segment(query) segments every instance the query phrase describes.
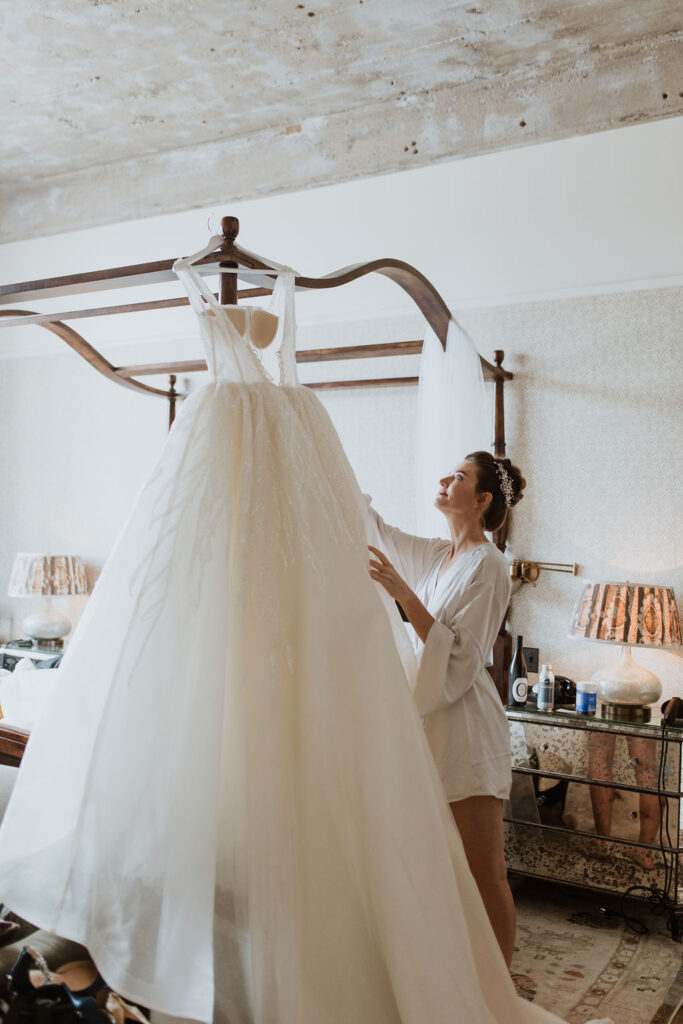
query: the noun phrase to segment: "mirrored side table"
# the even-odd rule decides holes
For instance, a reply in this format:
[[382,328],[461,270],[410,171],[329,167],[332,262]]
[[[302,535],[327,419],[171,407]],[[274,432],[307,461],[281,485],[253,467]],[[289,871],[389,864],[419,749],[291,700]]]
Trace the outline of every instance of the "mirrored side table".
[[0,668],[13,671],[17,663],[22,659],[27,658],[36,663],[48,661],[55,661],[61,657],[64,652],[63,648],[56,649],[27,641],[17,640],[0,645]]
[[512,793],[504,813],[507,863],[511,873],[548,879],[601,892],[626,893],[632,898],[651,899],[657,891],[668,909],[672,936],[683,939],[683,729],[608,721],[567,711],[546,712],[507,708],[511,738],[513,769]]

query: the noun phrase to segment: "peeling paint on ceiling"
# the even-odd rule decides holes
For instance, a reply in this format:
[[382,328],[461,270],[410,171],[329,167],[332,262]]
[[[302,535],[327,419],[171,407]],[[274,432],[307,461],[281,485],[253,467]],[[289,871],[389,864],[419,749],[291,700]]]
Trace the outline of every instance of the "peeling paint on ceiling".
[[683,82],[680,72],[681,6],[671,0],[505,0],[491,3],[442,0],[326,0],[304,4],[282,0],[264,4],[236,0],[24,0],[4,5],[0,54],[4,81],[0,128],[4,149],[0,169],[0,227],[3,239],[38,234],[151,214],[321,184],[479,152],[683,113]]

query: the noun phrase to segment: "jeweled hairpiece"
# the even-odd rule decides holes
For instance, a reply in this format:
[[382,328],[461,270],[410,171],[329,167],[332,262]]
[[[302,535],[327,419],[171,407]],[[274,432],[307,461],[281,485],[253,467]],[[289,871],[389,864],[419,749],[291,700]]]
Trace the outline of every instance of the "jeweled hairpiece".
[[511,508],[514,502],[514,492],[512,480],[501,460],[495,458],[495,465],[506,507]]

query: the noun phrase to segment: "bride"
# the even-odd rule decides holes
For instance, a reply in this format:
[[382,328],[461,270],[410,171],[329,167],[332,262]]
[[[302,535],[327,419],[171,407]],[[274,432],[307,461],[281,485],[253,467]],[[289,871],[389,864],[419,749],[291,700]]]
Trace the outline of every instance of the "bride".
[[510,732],[502,704],[485,666],[510,602],[510,584],[507,560],[483,532],[499,529],[506,519],[508,509],[520,500],[525,482],[517,467],[482,450],[471,454],[440,481],[434,504],[447,520],[451,541],[414,537],[388,525],[370,508],[383,551],[371,546],[370,575],[401,605],[419,640],[420,667],[415,690],[415,700],[448,801],[462,839],[469,864],[507,963],[512,959],[515,935],[515,908],[508,882],[504,848],[502,802],[509,797],[511,782]]

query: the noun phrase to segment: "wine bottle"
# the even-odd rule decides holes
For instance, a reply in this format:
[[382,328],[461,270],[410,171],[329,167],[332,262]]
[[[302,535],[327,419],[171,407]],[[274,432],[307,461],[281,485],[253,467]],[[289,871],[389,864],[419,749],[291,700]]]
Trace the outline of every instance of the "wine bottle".
[[509,671],[508,696],[508,707],[522,707],[526,705],[528,689],[528,681],[527,670],[523,650],[523,639],[522,635],[517,635],[512,659]]

